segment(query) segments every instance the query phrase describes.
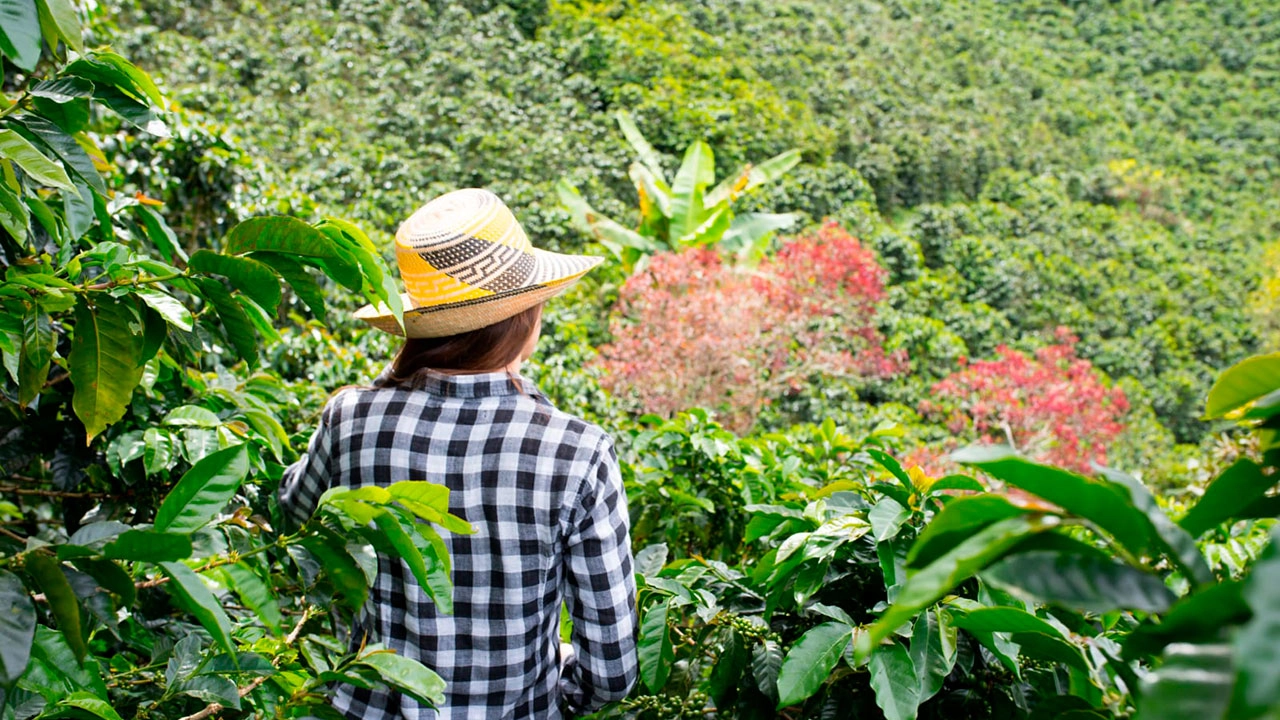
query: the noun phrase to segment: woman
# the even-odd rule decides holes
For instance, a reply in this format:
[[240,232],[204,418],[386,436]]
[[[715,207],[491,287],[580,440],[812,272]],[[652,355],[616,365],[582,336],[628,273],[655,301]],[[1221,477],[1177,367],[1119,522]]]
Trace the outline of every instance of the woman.
[[[445,705],[433,710],[397,693],[338,686],[333,704],[351,718],[551,718],[588,711],[625,696],[636,679],[634,585],[624,492],[611,440],[600,428],[555,409],[517,370],[537,344],[542,304],[580,279],[600,258],[562,255],[533,248],[508,208],[491,192],[471,189],[449,193],[423,206],[401,226],[396,237],[397,260],[408,292],[403,296],[405,345],[371,388],[344,389],[329,401],[305,456],[287,470],[280,487],[280,503],[294,520],[305,521],[326,489],[339,486],[387,485],[400,480],[430,480],[450,488],[450,511],[473,524],[474,535],[444,533],[453,565],[454,614],[440,613],[401,562],[383,558],[360,624],[362,634],[434,669],[447,682]],[[356,315],[378,328],[397,333],[402,329],[387,308],[364,307]],[[562,659],[558,636],[562,600],[573,619],[572,652]]]

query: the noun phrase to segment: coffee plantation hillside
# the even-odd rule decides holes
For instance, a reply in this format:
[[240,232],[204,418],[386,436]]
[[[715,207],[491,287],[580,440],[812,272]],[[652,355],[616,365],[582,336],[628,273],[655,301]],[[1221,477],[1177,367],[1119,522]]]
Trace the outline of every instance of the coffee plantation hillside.
[[598,210],[632,228],[639,222],[627,166],[636,158],[615,123],[615,111],[630,111],[668,174],[676,170],[687,147],[702,139],[715,151],[716,177],[795,148],[805,160],[784,178],[745,197],[735,211],[796,212],[813,224],[832,217],[875,249],[890,272],[891,311],[882,317],[891,346],[908,351],[913,372],[874,389],[830,390],[805,401],[801,419],[865,408],[849,400],[913,405],[962,358],[988,358],[1001,343],[1031,352],[1064,325],[1081,339],[1077,351],[1126,388],[1141,424],[1131,441],[1145,458],[1166,455],[1171,442],[1198,443],[1209,429],[1197,412],[1213,373],[1258,348],[1254,319],[1241,311],[1259,284],[1261,243],[1275,237],[1276,12],[1254,3],[1036,2],[712,2],[331,3],[317,8],[283,3],[189,5],[148,0],[119,6],[117,43],[165,77],[182,106],[202,113],[244,141],[251,157],[269,158],[273,187],[297,189],[291,207],[367,220],[373,233],[391,231],[406,211],[431,195],[458,186],[485,185],[509,200],[533,235],[553,247],[576,248],[584,242],[553,188],[563,178]]

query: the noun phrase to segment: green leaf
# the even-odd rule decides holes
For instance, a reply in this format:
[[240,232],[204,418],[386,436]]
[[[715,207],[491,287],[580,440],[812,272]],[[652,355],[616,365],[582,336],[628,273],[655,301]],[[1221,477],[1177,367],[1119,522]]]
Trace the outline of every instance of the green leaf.
[[1024,510],[1014,505],[1003,495],[991,494],[981,494],[954,499],[932,518],[911,548],[907,556],[907,567],[912,568],[926,566],[954,547],[957,543],[996,522],[1023,514]]
[[868,664],[871,688],[875,691],[876,703],[884,713],[885,720],[914,720],[921,697],[917,671],[907,650],[896,642],[877,647],[871,654]]
[[1261,497],[1280,480],[1275,475],[1264,475],[1261,465],[1242,457],[1224,471],[1206,487],[1203,495],[1178,524],[1193,537],[1198,537],[1210,529],[1233,519]]
[[55,619],[68,644],[75,654],[77,661],[82,663],[88,651],[83,635],[79,602],[59,562],[46,555],[35,553],[27,555],[26,569],[40,586],[45,595]]
[[82,34],[82,27],[75,9],[68,0],[38,0],[39,13],[42,24],[49,25],[56,29],[56,33],[68,46],[77,51],[83,53]]
[[721,246],[725,251],[754,256],[762,254],[764,249],[762,245],[778,231],[792,227],[800,219],[799,215],[792,213],[779,214],[763,213],[745,213],[734,216],[730,225],[721,238]]
[[444,693],[445,683],[436,673],[411,658],[385,651],[372,653],[361,657],[358,663],[376,669],[384,682],[424,703],[437,707],[445,702]]
[[0,0],[0,51],[18,67],[29,72],[34,70],[40,59],[42,38],[37,7],[33,0]]
[[909,651],[910,658],[919,683],[919,702],[923,702],[934,696],[942,687],[943,683],[954,667],[957,659],[957,630],[949,621],[949,616],[941,607],[924,610],[917,618],[913,630]]
[[778,680],[784,657],[780,645],[776,641],[766,638],[763,642],[753,645],[751,662],[752,676],[760,692],[776,704],[779,696],[778,691]]
[[982,579],[1021,598],[1045,604],[1053,604],[1079,611],[1101,613],[1124,609],[1155,613],[1167,611],[1176,598],[1161,578],[1115,561],[1090,555],[1078,555],[1045,551],[1017,553],[984,570]]
[[36,625],[36,613],[34,605],[20,579],[11,572],[0,570],[0,685],[8,686],[24,673],[29,662]]
[[171,410],[162,421],[162,425],[181,426],[191,426],[207,428],[215,428],[221,425],[222,421],[216,413],[203,407],[194,405],[184,405]]
[[253,323],[244,310],[218,280],[207,278],[194,278],[202,293],[216,311],[221,321],[224,333],[239,357],[252,367],[256,365],[258,359],[256,335]]
[[77,77],[63,77],[34,83],[29,91],[33,97],[44,98],[59,104],[64,104],[80,99],[92,97],[94,87],[91,81]]
[[1066,664],[1088,674],[1091,669],[1082,651],[1069,640],[1058,628],[1028,612],[1016,608],[1002,607],[980,608],[954,618],[955,626],[981,636],[990,633],[1009,633],[1013,641],[1023,648],[1023,654]]
[[405,531],[396,515],[387,511],[381,511],[372,520],[398,555],[406,564],[422,589],[428,594],[437,605],[440,612],[450,615],[453,611],[452,585],[442,565],[433,558],[424,557],[411,536]]
[[187,256],[174,232],[160,214],[146,205],[139,204],[134,207],[143,223],[147,236],[160,252],[166,263],[172,263],[176,260],[187,261]]
[[132,605],[136,598],[136,587],[131,576],[113,561],[103,558],[83,557],[70,560],[74,566],[92,577],[102,587],[120,597],[123,605],[127,606]]
[[296,294],[318,319],[325,322],[326,316],[325,295],[314,277],[306,269],[302,263],[287,255],[274,252],[255,252],[253,257],[271,267],[287,282]]
[[1127,489],[1134,505],[1148,517],[1155,535],[1154,540],[1162,547],[1162,551],[1193,585],[1212,583],[1216,579],[1191,534],[1173,522],[1159,505],[1153,495],[1139,480],[1119,471],[1099,466],[1098,471],[1109,480]]
[[1260,714],[1280,704],[1280,547],[1276,544],[1280,536],[1280,530],[1272,529],[1271,541],[1258,558],[1243,585],[1243,596],[1254,616],[1235,634],[1233,644],[1235,663],[1239,673],[1236,691],[1240,702],[1253,713]]
[[177,562],[163,562],[158,565],[172,581],[166,585],[170,593],[182,599],[189,610],[222,648],[228,653],[234,655],[236,650],[230,636],[231,628],[230,621],[221,605],[205,585],[198,575],[185,565]]
[[71,694],[59,701],[59,706],[76,708],[87,712],[103,720],[122,720],[122,718],[108,702],[89,692],[79,691]]
[[643,136],[630,113],[624,110],[617,112],[616,118],[623,135],[635,151],[643,164],[656,182],[659,189],[669,194],[670,190],[666,183],[659,155]]
[[867,516],[877,543],[893,538],[910,516],[910,512],[896,501],[887,497],[881,499],[870,511]]
[[281,633],[282,618],[277,600],[270,587],[245,562],[241,562],[223,567],[222,569],[229,586],[240,598],[243,604],[255,613],[267,628],[277,635]]
[[711,211],[700,225],[686,235],[676,238],[676,244],[680,247],[705,247],[718,244],[730,226],[732,214],[727,206],[722,206]]
[[1206,644],[1174,643],[1166,649],[1163,664],[1144,679],[1136,720],[1214,720],[1226,718],[1235,677],[1230,646],[1223,644]]
[[955,461],[976,467],[1008,484],[1025,490],[1063,508],[1068,512],[1090,521],[1108,533],[1130,552],[1136,555],[1146,554],[1151,544],[1151,528],[1149,519],[1133,505],[1127,490],[1109,482],[1090,479],[1055,467],[1035,463],[1019,456],[1007,448],[998,446],[972,446],[951,454]]
[[174,691],[194,697],[207,703],[218,703],[226,708],[239,709],[241,705],[237,685],[227,678],[214,675],[199,675],[183,681],[175,687]]
[[95,293],[92,306],[83,295],[75,307],[75,330],[69,360],[71,380],[74,386],[73,405],[76,414],[85,425],[89,443],[108,426],[122,418],[130,402],[134,388],[140,383],[145,364],[142,360],[143,340],[141,319],[131,301],[114,299]]
[[16,239],[20,242],[25,241],[30,223],[30,211],[26,204],[4,183],[0,183],[0,225]]
[[162,291],[152,288],[141,287],[133,291],[143,302],[156,311],[170,324],[186,332],[192,332],[194,320],[190,312],[182,303],[172,296]]
[[119,55],[111,52],[95,51],[92,56],[92,62],[100,68],[106,67],[112,70],[109,76],[114,85],[121,87],[126,87],[126,83],[118,81],[121,76],[127,78],[127,86],[142,99],[144,98],[157,108],[164,109],[164,99],[159,89],[149,75]]
[[261,252],[272,252],[299,258],[308,258],[315,262],[332,278],[349,289],[359,290],[362,286],[362,278],[359,268],[322,232],[302,221],[291,217],[253,217],[234,226],[226,237],[225,253],[233,255]]
[[[32,179],[44,185],[74,192],[76,188],[62,167],[48,158],[26,139],[12,129],[0,129],[0,157],[10,159],[23,169]],[[0,0],[1,3],[13,0]]]
[[[69,170],[74,184],[78,178],[80,186],[87,185],[101,193],[106,193],[105,183],[88,154],[69,132],[42,117],[27,115],[21,117],[18,128],[27,130],[27,139],[41,143]],[[85,200],[91,201],[90,196],[85,196]],[[68,195],[76,191],[68,191]]]
[[1057,519],[1050,517],[1019,516],[998,521],[957,544],[954,548],[911,576],[899,592],[895,602],[865,633],[859,635],[855,657],[859,659],[867,657],[872,649],[904,623],[998,558],[1029,534],[1049,529],[1057,524]]
[[814,694],[826,680],[848,646],[855,630],[843,622],[827,622],[810,629],[802,636],[787,654],[782,664],[777,681],[779,697],[778,709],[801,702]]
[[338,538],[327,538],[311,537],[300,544],[317,559],[345,605],[352,610],[359,610],[367,600],[368,587],[364,573]]
[[271,267],[253,258],[233,255],[226,255],[206,250],[200,250],[191,255],[188,265],[189,269],[208,274],[217,274],[227,277],[234,287],[247,295],[269,312],[274,313],[281,299],[279,279]]
[[1180,599],[1159,620],[1147,619],[1123,639],[1123,657],[1130,660],[1145,659],[1159,655],[1167,645],[1177,642],[1210,643],[1222,640],[1227,629],[1247,621],[1251,616],[1251,611],[1242,594],[1242,583],[1235,581],[1226,581],[1206,586],[1201,590]]
[[222,510],[239,489],[249,470],[247,445],[241,444],[208,455],[193,465],[168,494],[157,511],[154,528],[161,532],[191,533],[208,523],[218,512]]
[[593,209],[581,196],[577,189],[562,179],[556,185],[557,195],[562,205],[569,211],[571,219],[575,227],[596,239],[620,259],[626,260],[624,248],[631,248],[644,253],[651,253],[657,250],[654,240],[624,227]]
[[704,208],[703,195],[707,186],[714,181],[714,158],[711,148],[700,140],[690,145],[686,152],[682,164],[673,181],[671,197],[671,218],[670,237],[681,238],[692,234],[706,219],[709,208]]
[[24,408],[37,398],[47,382],[50,365],[56,345],[56,337],[52,328],[49,315],[35,308],[31,308],[23,317],[23,339],[19,359],[19,404]]
[[960,490],[978,492],[980,493],[986,490],[985,486],[975,479],[966,475],[960,475],[950,475],[939,479],[930,485],[928,491],[929,495],[935,495],[944,490]]
[[1248,358],[1222,372],[1210,389],[1207,400],[1205,414],[1206,419],[1218,418],[1280,389],[1280,353],[1272,353]]
[[674,651],[670,638],[670,630],[667,619],[669,607],[665,600],[652,606],[646,611],[640,624],[637,651],[641,679],[651,692],[658,693],[665,686],[674,658]]
[[168,561],[175,561],[189,558],[194,551],[190,537],[186,535],[145,530],[131,530],[123,533],[103,548],[103,555],[107,558],[114,559],[156,563]]
[[160,138],[169,138],[171,134],[165,123],[156,114],[151,107],[120,90],[116,86],[98,84],[95,90],[95,99],[128,123],[141,130]]

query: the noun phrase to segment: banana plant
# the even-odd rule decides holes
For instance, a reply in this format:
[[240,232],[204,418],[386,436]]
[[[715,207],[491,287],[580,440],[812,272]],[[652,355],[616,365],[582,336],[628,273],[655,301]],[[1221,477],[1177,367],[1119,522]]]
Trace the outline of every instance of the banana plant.
[[716,184],[713,150],[701,139],[690,145],[674,178],[668,182],[662,168],[659,155],[643,136],[630,114],[624,111],[617,114],[617,121],[626,139],[640,159],[629,167],[629,175],[636,187],[639,199],[640,223],[634,231],[593,209],[571,183],[562,179],[556,187],[563,206],[570,211],[575,226],[599,241],[615,255],[629,271],[643,258],[660,251],[676,251],[692,247],[716,247],[749,260],[759,259],[774,233],[792,226],[799,217],[791,213],[734,213],[733,205],[736,200],[757,187],[778,180],[801,161],[799,150],[789,150],[757,164],[748,164],[733,175]]

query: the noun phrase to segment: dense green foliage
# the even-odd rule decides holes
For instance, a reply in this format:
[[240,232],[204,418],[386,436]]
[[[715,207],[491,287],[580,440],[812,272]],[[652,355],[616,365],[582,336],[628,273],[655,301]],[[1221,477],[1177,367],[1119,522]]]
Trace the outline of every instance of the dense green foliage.
[[[1275,647],[1277,355],[1236,362],[1277,342],[1275,259],[1262,246],[1277,235],[1280,12],[1252,3],[749,0],[553,0],[305,3],[142,0],[79,8],[64,0],[8,0],[0,16],[4,79],[0,118],[0,355],[0,608],[0,718],[323,714],[326,682],[386,683],[430,701],[442,691],[433,672],[377,647],[347,643],[346,629],[383,557],[399,558],[442,607],[451,601],[438,532],[466,532],[438,488],[412,483],[329,498],[312,522],[291,528],[271,498],[284,466],[298,456],[331,389],[368,380],[394,351],[394,339],[352,326],[354,304],[395,297],[395,281],[379,253],[397,222],[428,197],[461,186],[490,186],[512,206],[539,246],[620,255],[548,310],[541,358],[529,370],[558,405],[605,425],[620,441],[638,559],[642,684],[601,717],[1274,717],[1280,694]],[[794,212],[793,233],[848,239],[888,281],[864,334],[893,372],[767,380],[788,388],[733,434],[704,410],[636,418],[625,397],[611,397],[598,352],[627,327],[613,301],[648,253],[695,244],[767,264],[785,261],[787,238],[765,247]],[[1049,350],[1062,326],[1080,339],[1073,347],[1095,402],[1062,422],[1107,424],[1109,470],[1042,465],[1001,448],[958,452],[958,473],[934,478],[910,461],[969,440],[922,406],[942,382],[995,357]],[[735,246],[734,220],[766,218]]]

